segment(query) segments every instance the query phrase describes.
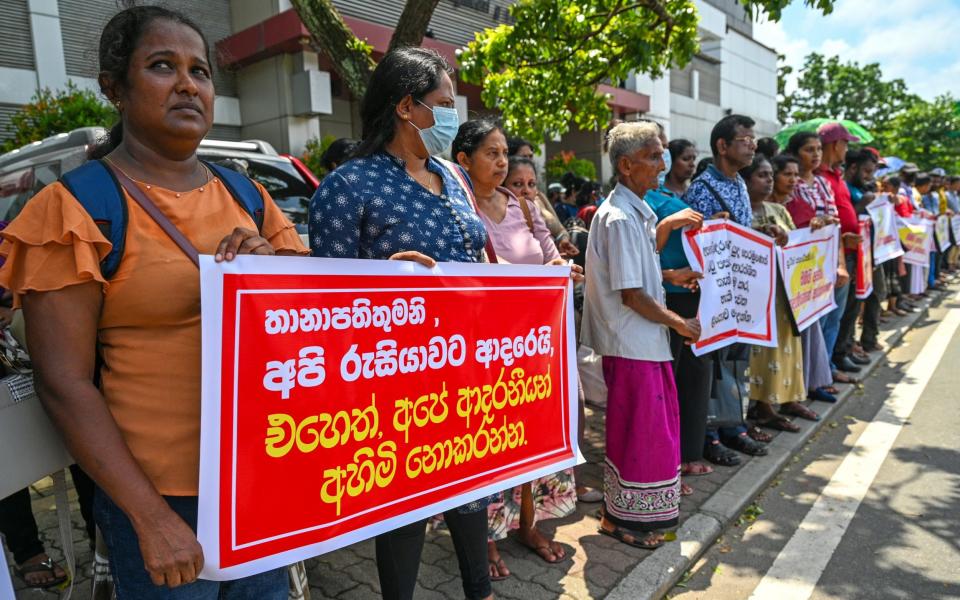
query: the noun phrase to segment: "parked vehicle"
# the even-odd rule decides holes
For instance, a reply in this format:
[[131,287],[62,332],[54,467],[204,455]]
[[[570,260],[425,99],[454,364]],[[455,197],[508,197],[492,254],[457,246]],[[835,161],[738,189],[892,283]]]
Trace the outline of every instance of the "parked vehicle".
[[[260,140],[232,141],[204,139],[197,150],[202,159],[229,167],[244,173],[262,185],[294,224],[301,235],[306,234],[310,199],[319,184],[318,180],[300,160],[290,155],[280,155],[269,143]],[[64,173],[84,163],[87,159],[87,151],[107,134],[107,130],[99,127],[86,127],[53,136],[27,145],[0,156],[0,220],[10,221],[20,212],[27,201],[44,186],[55,181]]]

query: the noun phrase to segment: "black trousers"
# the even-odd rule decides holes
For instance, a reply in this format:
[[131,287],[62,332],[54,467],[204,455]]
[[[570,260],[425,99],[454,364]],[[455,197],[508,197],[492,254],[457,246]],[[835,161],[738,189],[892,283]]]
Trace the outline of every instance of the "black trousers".
[[[673,368],[678,396],[680,425],[681,462],[686,463],[702,460],[706,430],[707,408],[713,377],[713,352],[700,357],[695,356],[683,337],[671,329],[670,334],[671,351],[673,356]],[[666,304],[670,310],[685,318],[696,318],[700,297],[699,293],[666,293]]]
[[[854,340],[855,327],[859,311],[860,300],[856,298],[854,281],[851,281],[851,287],[840,323],[838,334],[832,357],[833,364],[837,365],[842,358],[851,352]],[[852,279],[856,277],[857,270],[856,253],[847,253],[845,257],[847,270]]]
[[25,488],[0,501],[0,531],[6,539],[7,544],[14,557],[15,562],[19,564],[45,551],[43,544],[40,540],[37,524],[33,515],[29,490]]
[[[419,521],[377,536],[375,542],[377,566],[383,600],[412,600],[417,579],[425,536],[425,521]],[[455,508],[444,513],[444,519],[449,529],[458,560],[466,600],[480,600],[492,594],[487,561],[487,510],[468,513],[461,513]]]

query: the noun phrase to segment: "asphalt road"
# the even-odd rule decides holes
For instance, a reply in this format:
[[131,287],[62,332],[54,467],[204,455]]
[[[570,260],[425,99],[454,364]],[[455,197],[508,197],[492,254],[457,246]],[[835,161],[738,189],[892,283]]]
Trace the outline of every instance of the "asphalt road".
[[742,516],[738,525],[728,530],[667,596],[679,600],[873,600],[888,599],[935,600],[960,599],[960,327],[960,296],[949,296],[910,332],[865,382],[862,392],[855,395]]

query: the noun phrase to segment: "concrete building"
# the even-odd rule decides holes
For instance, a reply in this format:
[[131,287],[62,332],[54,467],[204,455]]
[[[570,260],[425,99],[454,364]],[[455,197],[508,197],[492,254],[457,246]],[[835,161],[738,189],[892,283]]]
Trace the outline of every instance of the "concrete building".
[[[357,99],[352,98],[326,58],[310,49],[308,34],[288,0],[165,0],[162,4],[185,12],[198,22],[217,51],[215,124],[212,136],[223,139],[263,138],[283,152],[300,153],[309,138],[325,135],[358,137],[360,130]],[[664,123],[672,137],[688,137],[707,153],[710,127],[725,114],[739,111],[758,119],[758,131],[765,134],[776,132],[776,54],[751,39],[752,25],[736,0],[696,0],[700,13],[701,53],[684,70],[674,70],[657,82],[642,76],[632,77],[621,87],[601,86],[610,96],[615,118],[630,119],[644,114]],[[40,88],[63,88],[69,79],[82,87],[97,90],[97,44],[101,28],[117,9],[116,0],[3,0],[0,4],[0,33],[4,49],[0,54],[0,137],[5,136],[10,116]],[[456,66],[456,49],[470,41],[478,30],[509,21],[509,0],[440,0],[423,45],[436,49]],[[373,46],[375,58],[385,51],[405,0],[332,0],[353,32]],[[546,145],[547,156],[561,150],[574,150],[579,157],[593,160],[605,178],[611,173],[602,153],[601,131],[574,131]],[[457,104],[462,118],[486,112],[477,87],[459,82]]]

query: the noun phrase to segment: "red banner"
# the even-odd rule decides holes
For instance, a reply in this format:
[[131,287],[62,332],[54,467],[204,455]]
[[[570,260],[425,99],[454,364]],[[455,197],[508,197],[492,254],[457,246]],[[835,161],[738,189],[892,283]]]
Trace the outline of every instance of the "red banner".
[[209,258],[203,262],[204,392],[199,536],[206,555],[205,578],[220,579],[254,573],[326,552],[575,464],[576,386],[568,267],[443,264],[432,271],[406,262],[244,257],[228,265],[216,265]]
[[857,262],[856,287],[855,291],[857,299],[867,299],[873,292],[873,273],[874,265],[872,249],[873,249],[872,236],[872,222],[870,217],[862,214],[859,218],[860,232],[861,240],[857,250],[858,261]]

